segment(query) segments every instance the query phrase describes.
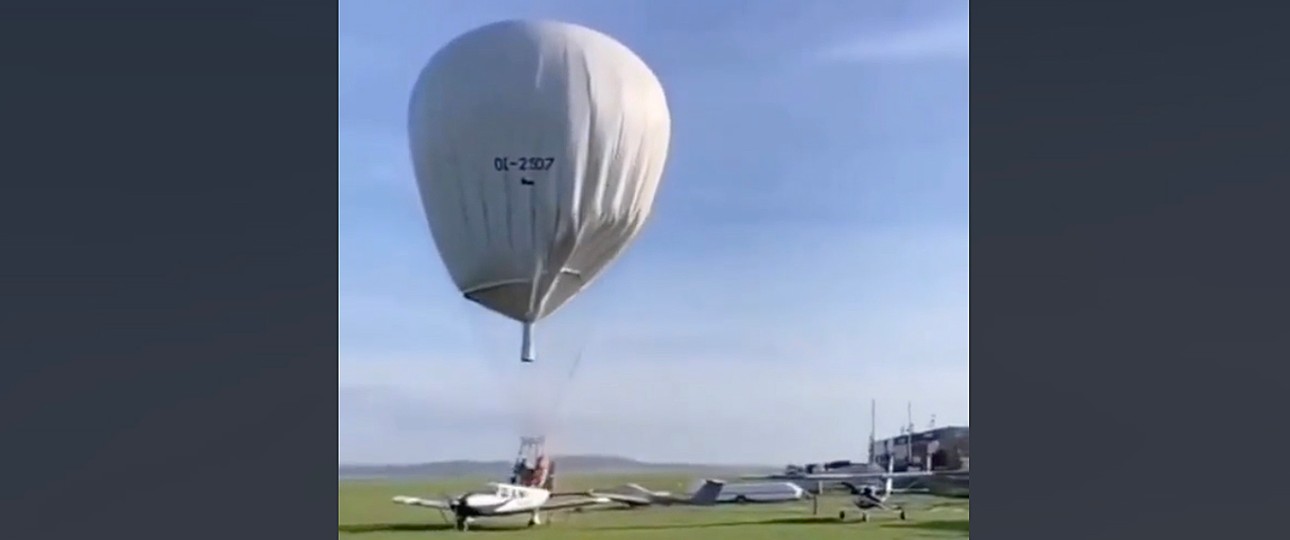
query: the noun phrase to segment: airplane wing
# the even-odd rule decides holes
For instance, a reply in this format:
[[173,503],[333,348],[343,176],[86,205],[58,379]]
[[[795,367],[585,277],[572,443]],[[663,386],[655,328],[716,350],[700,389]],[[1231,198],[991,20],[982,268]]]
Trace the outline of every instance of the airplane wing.
[[611,493],[601,493],[597,492],[594,496],[607,499],[611,502],[623,504],[630,506],[648,506],[653,504],[653,501],[648,498],[636,496]]
[[[847,481],[842,481],[841,484],[846,487],[850,494],[854,495],[858,495],[862,494],[862,488],[851,482]],[[889,492],[893,494],[898,494],[921,493],[925,491],[925,489],[912,489],[892,488]]]
[[586,497],[590,496],[594,496],[594,490],[586,490],[584,491],[556,492],[552,492],[550,495],[551,498],[565,497],[578,496]]
[[443,510],[450,510],[451,506],[448,501],[425,499],[416,497],[404,496],[395,496],[392,500],[394,503],[406,505],[428,507]]
[[550,511],[568,509],[590,506],[601,504],[608,504],[613,502],[611,499],[601,496],[582,499],[556,502],[549,502],[540,507],[539,510],[544,511]]
[[780,474],[772,475],[744,476],[744,479],[781,480],[794,481],[839,481],[884,478],[905,478],[934,476],[942,473],[922,471],[910,471],[891,473],[880,472],[870,473],[825,473],[794,475],[784,475]]

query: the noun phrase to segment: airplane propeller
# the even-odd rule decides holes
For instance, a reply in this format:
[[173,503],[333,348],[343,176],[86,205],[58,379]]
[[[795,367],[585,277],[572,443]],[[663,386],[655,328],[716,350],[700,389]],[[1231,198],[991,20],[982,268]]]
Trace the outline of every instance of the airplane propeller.
[[[449,509],[455,510],[455,500],[448,496],[446,493],[440,492],[440,500],[449,501]],[[442,508],[436,507],[434,508],[439,514],[445,523],[452,523],[447,517]]]
[[[440,492],[440,500],[448,501],[449,510],[453,513],[455,519],[460,513],[460,509],[465,507],[468,494],[464,494],[458,497],[453,497],[444,492]],[[456,520],[449,520],[443,509],[436,507],[436,509],[445,523],[453,524]]]

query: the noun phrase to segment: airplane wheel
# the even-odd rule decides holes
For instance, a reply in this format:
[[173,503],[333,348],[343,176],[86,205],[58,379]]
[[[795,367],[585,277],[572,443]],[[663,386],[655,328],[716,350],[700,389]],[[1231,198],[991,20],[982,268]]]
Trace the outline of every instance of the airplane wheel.
[[906,520],[906,512],[903,510],[901,510],[899,514],[899,519],[902,520]]
[[469,525],[467,521],[463,519],[459,519],[456,523],[456,529],[463,532],[468,531]]
[[869,521],[868,514],[866,513],[862,513],[860,521],[863,522],[867,522]]
[[838,519],[841,520],[845,520],[846,518],[846,512],[844,511],[839,511],[838,515]]

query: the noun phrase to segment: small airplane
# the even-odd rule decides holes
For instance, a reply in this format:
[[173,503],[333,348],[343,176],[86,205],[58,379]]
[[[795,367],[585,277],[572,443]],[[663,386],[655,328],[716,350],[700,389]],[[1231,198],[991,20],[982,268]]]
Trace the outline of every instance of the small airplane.
[[531,515],[527,526],[532,527],[541,524],[540,512],[566,510],[611,503],[611,499],[603,497],[592,497],[560,502],[550,502],[553,496],[550,491],[539,488],[497,483],[489,483],[490,491],[469,492],[458,497],[436,500],[405,496],[395,496],[393,502],[400,504],[433,508],[442,511],[453,511],[456,530],[467,531],[476,518],[485,517],[497,517],[527,514]]
[[633,483],[625,484],[621,490],[633,492],[629,494],[592,490],[586,493],[590,496],[604,498],[633,508],[652,505],[665,506],[683,505],[694,506],[708,506],[716,504],[725,483],[719,480],[708,479],[704,481],[703,485],[688,497],[678,496],[666,491],[654,491]]
[[[888,500],[894,492],[891,477],[887,477],[885,482],[881,489],[877,489],[872,485],[856,486],[849,482],[843,482],[857,497],[852,503],[861,510],[861,521],[868,521],[868,510],[899,510],[899,519],[906,520],[906,510],[900,506],[888,506]],[[845,519],[845,512],[839,512],[839,519]]]
[[[907,518],[906,509],[902,506],[892,505],[888,502],[891,496],[897,492],[893,487],[893,478],[895,474],[892,470],[892,465],[890,461],[884,483],[880,490],[871,484],[859,486],[847,481],[841,482],[857,497],[852,503],[861,510],[861,521],[868,521],[868,511],[874,510],[899,511],[898,518],[903,521]],[[845,519],[847,514],[843,511],[838,514],[840,519]]]
[[[794,480],[812,480],[820,482],[831,481],[838,482],[847,487],[856,498],[852,503],[862,511],[861,517],[862,521],[868,521],[868,510],[899,510],[899,519],[906,520],[906,512],[903,507],[889,504],[889,497],[897,492],[893,487],[893,478],[924,478],[937,476],[943,473],[931,471],[920,471],[894,472],[894,461],[888,461],[886,471],[873,473],[827,473],[780,475],[748,476],[744,478],[758,478],[763,479],[772,478],[779,479],[790,477]],[[880,488],[868,482],[877,479],[886,480]],[[845,511],[839,513],[839,519],[845,519],[846,514]],[[855,485],[861,482],[867,482],[863,485]]]

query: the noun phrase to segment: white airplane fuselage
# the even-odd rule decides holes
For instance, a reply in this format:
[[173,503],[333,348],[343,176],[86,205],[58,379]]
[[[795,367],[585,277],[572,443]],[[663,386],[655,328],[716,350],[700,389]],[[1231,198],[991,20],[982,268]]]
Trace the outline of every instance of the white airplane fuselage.
[[541,524],[540,513],[560,510],[564,510],[613,502],[607,498],[595,497],[559,503],[551,503],[552,494],[545,489],[507,484],[491,483],[492,491],[467,493],[455,498],[443,500],[436,500],[405,496],[395,496],[393,502],[400,504],[434,508],[443,511],[452,511],[458,530],[466,530],[469,524],[477,518],[530,514],[529,526]]
[[462,513],[475,516],[504,515],[538,511],[550,498],[550,493],[546,490],[507,485],[497,485],[495,493],[477,493],[466,495],[461,501]]

